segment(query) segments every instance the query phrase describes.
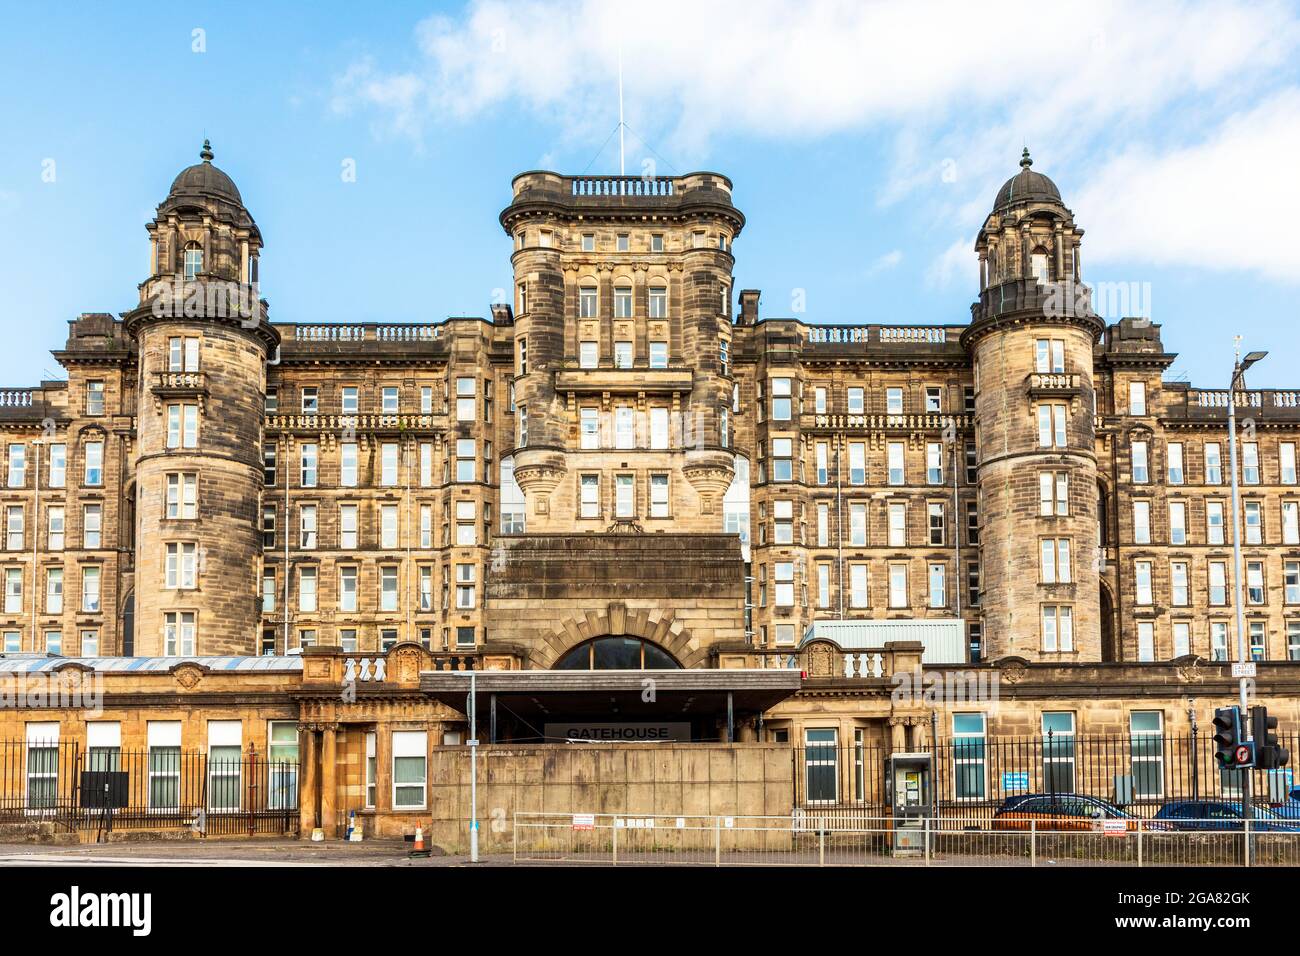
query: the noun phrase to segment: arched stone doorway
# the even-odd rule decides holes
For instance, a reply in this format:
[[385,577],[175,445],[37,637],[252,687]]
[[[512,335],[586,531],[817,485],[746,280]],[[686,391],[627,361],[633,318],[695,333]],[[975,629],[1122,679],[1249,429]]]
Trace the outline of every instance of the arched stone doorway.
[[1113,604],[1109,590],[1103,583],[1099,588],[1099,607],[1101,658],[1102,662],[1113,662],[1119,660],[1118,651],[1115,641],[1114,614]]

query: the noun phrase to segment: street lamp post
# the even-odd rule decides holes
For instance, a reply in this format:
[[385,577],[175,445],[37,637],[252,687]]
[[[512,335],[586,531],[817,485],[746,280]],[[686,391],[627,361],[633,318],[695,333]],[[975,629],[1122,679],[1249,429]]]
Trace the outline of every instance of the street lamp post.
[[[1243,360],[1240,354],[1240,335],[1235,344],[1233,373],[1228,394],[1228,408],[1231,504],[1232,513],[1234,567],[1233,577],[1238,659],[1243,666],[1239,682],[1239,702],[1243,723],[1248,713],[1248,682],[1244,665],[1250,660],[1246,643],[1242,580],[1243,564],[1241,545],[1240,509],[1235,409],[1235,396],[1241,377],[1248,368],[1266,356],[1267,352],[1259,351],[1248,353]],[[1245,817],[1253,816],[1252,782],[1249,769],[1243,772],[1243,809]]]

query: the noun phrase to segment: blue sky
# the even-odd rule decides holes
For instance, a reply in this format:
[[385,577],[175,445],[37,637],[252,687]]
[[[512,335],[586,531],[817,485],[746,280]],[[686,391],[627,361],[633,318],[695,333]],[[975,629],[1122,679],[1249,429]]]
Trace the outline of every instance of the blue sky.
[[[808,323],[965,323],[977,280],[972,238],[1027,142],[1038,170],[1053,177],[1085,231],[1083,265],[1089,281],[1135,283],[1177,360],[1174,374],[1206,386],[1224,382],[1234,333],[1274,353],[1252,375],[1253,386],[1292,386],[1300,285],[1300,11],[1296,5],[1148,2],[1137,12],[1117,4],[656,2],[652,3],[518,1],[469,3],[149,4],[9,8],[0,37],[4,143],[0,148],[0,259],[5,292],[0,384],[19,386],[62,375],[51,357],[78,312],[128,310],[148,267],[145,223],[207,135],[263,231],[262,289],[277,322],[433,321],[448,315],[485,315],[496,290],[510,286],[509,244],[496,222],[515,172],[544,166],[571,173],[617,173],[617,62],[624,61],[628,172],[670,174],[708,168],[729,174],[749,223],[736,245],[738,288],[761,288],[765,315],[788,315],[802,294]],[[340,175],[347,160],[356,163],[355,183]]]

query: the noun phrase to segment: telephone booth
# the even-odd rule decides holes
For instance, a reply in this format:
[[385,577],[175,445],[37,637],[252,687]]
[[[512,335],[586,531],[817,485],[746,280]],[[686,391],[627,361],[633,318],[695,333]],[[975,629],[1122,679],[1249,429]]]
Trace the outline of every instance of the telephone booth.
[[933,815],[932,755],[928,753],[896,753],[889,757],[887,767],[887,791],[890,807],[891,848],[894,855],[908,855],[925,853],[925,819]]

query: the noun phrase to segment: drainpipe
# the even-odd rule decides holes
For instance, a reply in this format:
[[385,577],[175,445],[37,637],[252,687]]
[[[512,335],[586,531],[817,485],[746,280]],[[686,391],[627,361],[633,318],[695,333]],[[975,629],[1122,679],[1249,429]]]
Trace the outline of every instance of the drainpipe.
[[34,652],[37,648],[37,620],[39,596],[38,591],[38,572],[40,509],[40,450],[44,439],[38,438],[31,441],[35,449],[34,458],[34,484],[35,494],[32,524],[32,607],[31,630],[31,647]]

